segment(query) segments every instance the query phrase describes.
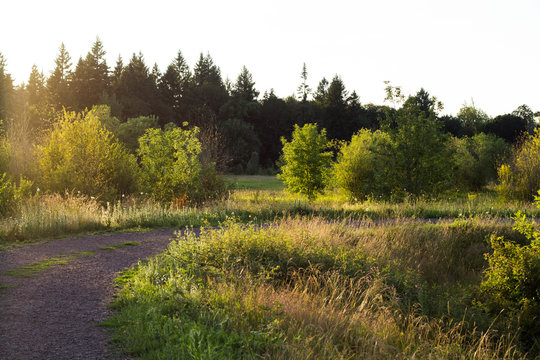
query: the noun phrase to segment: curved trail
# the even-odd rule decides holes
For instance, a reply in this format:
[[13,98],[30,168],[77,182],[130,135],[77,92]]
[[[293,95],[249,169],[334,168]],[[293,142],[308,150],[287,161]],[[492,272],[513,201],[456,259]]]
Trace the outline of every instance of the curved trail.
[[[4,251],[0,251],[0,360],[59,359],[120,359],[108,352],[108,337],[104,330],[96,325],[110,315],[108,307],[114,293],[113,281],[119,272],[140,260],[159,253],[164,250],[171,241],[175,230],[159,230],[143,233],[117,233],[56,240],[36,245]],[[26,278],[10,276],[4,272],[68,253],[92,250],[95,253],[70,260],[67,264],[57,265]],[[99,249],[130,241],[140,243],[136,246],[127,246],[108,251]]]

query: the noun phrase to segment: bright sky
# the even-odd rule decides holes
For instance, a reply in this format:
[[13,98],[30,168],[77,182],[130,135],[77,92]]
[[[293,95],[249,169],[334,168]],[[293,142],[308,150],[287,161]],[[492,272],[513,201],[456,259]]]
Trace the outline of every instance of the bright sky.
[[349,91],[356,90],[362,103],[383,104],[385,79],[402,87],[406,94],[415,93],[421,86],[444,103],[444,113],[456,113],[464,102],[472,102],[492,116],[512,111],[522,104],[527,104],[535,111],[540,111],[540,1],[536,0],[327,0],[321,1],[287,0],[259,1],[215,0],[181,1],[95,0],[91,1],[55,0],[2,0],[2,20],[0,24],[0,51],[8,61],[8,70],[18,83],[26,81],[34,63],[48,75],[53,67],[60,43],[64,42],[75,66],[79,56],[85,56],[97,36],[101,38],[107,53],[108,65],[113,67],[120,53],[126,63],[134,52],[142,51],[150,68],[155,62],[163,72],[180,49],[192,68],[201,52],[209,52],[225,77],[235,80],[243,64],[251,72],[260,92],[274,88],[277,95],[283,97],[293,94],[300,82],[302,63],[307,63],[309,84],[314,89],[323,76],[330,80],[335,74],[340,75]]

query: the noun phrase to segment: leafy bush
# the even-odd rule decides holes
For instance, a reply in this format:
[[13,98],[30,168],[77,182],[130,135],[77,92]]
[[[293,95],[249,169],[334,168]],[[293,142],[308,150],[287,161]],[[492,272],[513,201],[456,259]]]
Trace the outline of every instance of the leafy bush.
[[350,199],[359,200],[365,200],[369,195],[382,196],[391,192],[391,187],[382,180],[385,173],[384,160],[381,153],[381,147],[390,141],[388,135],[380,131],[372,132],[366,129],[363,129],[353,136],[350,143],[344,145],[340,150],[337,162],[334,166],[334,176],[336,187],[343,189]]
[[142,169],[141,178],[143,189],[152,194],[155,199],[161,202],[170,202],[185,196],[190,201],[199,202],[204,200],[222,196],[225,188],[222,180],[216,173],[211,165],[203,167],[199,158],[201,151],[201,144],[197,137],[199,129],[195,127],[190,130],[179,128],[175,128],[165,131],[158,129],[148,129],[144,135],[139,139],[139,147],[138,152]]
[[299,193],[306,196],[310,199],[314,199],[318,193],[322,193],[330,173],[330,166],[332,159],[332,152],[328,151],[329,145],[326,135],[326,130],[323,128],[319,134],[316,124],[306,124],[302,127],[296,125],[290,142],[282,138],[283,149],[281,173],[279,176],[284,182],[289,190],[295,193]]
[[[486,277],[481,286],[483,298],[483,303],[490,312],[497,313],[505,311],[504,317],[516,322],[519,327],[521,340],[533,352],[540,353],[540,329],[538,325],[540,318],[540,231],[536,230],[534,224],[526,220],[525,216],[518,212],[514,217],[515,223],[514,228],[524,235],[530,242],[524,245],[514,243],[503,238],[492,236],[491,243],[493,254],[485,256],[489,262],[489,266],[485,273]],[[536,202],[540,207],[540,197],[536,197]]]
[[490,182],[497,179],[497,164],[502,161],[509,151],[509,147],[504,140],[493,135],[488,135],[481,133],[471,137],[452,138],[451,145],[454,152],[454,162],[456,167],[454,175],[455,182],[457,187],[467,190],[479,190]]
[[139,144],[138,139],[144,134],[147,129],[152,128],[158,128],[158,122],[155,116],[151,116],[140,116],[140,117],[128,119],[126,122],[119,124],[117,128],[116,133],[119,139],[123,143],[133,152],[135,152]]
[[527,136],[520,147],[514,149],[511,155],[509,163],[504,165],[498,170],[499,176],[499,194],[504,197],[509,198],[532,199],[537,190],[540,188],[540,129],[536,129],[533,135]]
[[23,179],[20,180],[19,185],[15,184],[7,177],[6,172],[0,176],[0,216],[4,216],[13,214],[17,209],[23,199],[30,196],[32,184],[30,181]]
[[45,140],[44,146],[39,147],[38,152],[39,163],[44,187],[55,192],[61,192],[75,190],[87,195],[99,197],[105,200],[116,197],[121,194],[131,193],[136,189],[137,167],[136,161],[103,125],[100,118],[101,111],[94,109],[85,113],[66,112]]

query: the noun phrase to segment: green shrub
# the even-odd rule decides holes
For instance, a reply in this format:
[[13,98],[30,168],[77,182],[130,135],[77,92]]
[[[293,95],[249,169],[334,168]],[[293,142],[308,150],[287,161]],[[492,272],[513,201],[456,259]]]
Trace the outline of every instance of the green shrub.
[[283,138],[281,139],[283,147],[281,174],[277,175],[282,179],[289,190],[295,193],[299,193],[306,196],[311,200],[315,198],[317,194],[323,193],[326,184],[330,173],[330,165],[332,161],[332,152],[328,151],[329,145],[326,135],[326,130],[322,129],[320,134],[315,124],[306,124],[302,127],[296,125],[290,142]]
[[139,139],[139,146],[138,153],[140,157],[141,169],[141,181],[143,189],[160,202],[170,202],[185,196],[189,201],[200,202],[207,199],[219,198],[224,194],[225,188],[223,180],[217,174],[212,165],[203,166],[200,160],[201,144],[197,137],[199,129],[195,127],[190,130],[179,128],[175,128],[165,131],[158,129],[148,129],[144,135]]
[[381,154],[381,147],[390,141],[388,135],[380,131],[372,132],[366,129],[363,129],[353,136],[350,143],[344,145],[340,150],[337,162],[334,166],[333,172],[334,176],[335,184],[338,188],[343,189],[350,199],[357,200],[364,200],[369,196],[383,196],[391,192],[391,188],[390,184],[386,183],[383,178],[385,173],[384,160]]
[[123,143],[133,152],[135,152],[139,144],[138,139],[144,134],[147,129],[152,128],[158,128],[158,122],[155,116],[151,116],[140,116],[140,117],[128,119],[126,122],[119,124],[117,128],[116,133],[119,139]]
[[[522,245],[506,240],[502,237],[491,236],[491,244],[494,254],[485,256],[489,262],[489,266],[485,272],[485,279],[481,285],[483,303],[490,312],[497,313],[504,312],[503,317],[509,319],[518,326],[521,340],[533,352],[540,352],[540,308],[540,233],[532,222],[527,221],[525,216],[518,212],[514,217],[515,223],[514,228],[526,237],[531,243]],[[540,207],[540,198],[537,197],[537,203]]]
[[497,179],[497,166],[500,161],[504,159],[509,150],[509,146],[504,140],[493,135],[488,135],[481,133],[471,137],[453,138],[451,143],[454,153],[453,159],[456,167],[454,175],[455,183],[457,187],[465,190],[479,190],[490,182]]
[[17,209],[23,199],[29,197],[31,194],[32,185],[34,185],[30,181],[23,179],[19,180],[19,185],[15,184],[7,177],[6,172],[0,176],[0,216],[10,215],[17,211]]
[[501,196],[507,198],[532,199],[536,192],[540,187],[540,129],[536,129],[533,135],[530,135],[525,138],[521,146],[514,149],[511,155],[509,163],[502,166],[508,166],[508,169],[504,168],[499,168],[499,192]]
[[95,196],[105,200],[132,192],[136,189],[137,167],[136,161],[103,125],[100,118],[101,109],[94,109],[85,113],[66,112],[45,140],[44,145],[38,148],[38,159],[44,187],[49,190],[61,193],[74,190],[90,196]]

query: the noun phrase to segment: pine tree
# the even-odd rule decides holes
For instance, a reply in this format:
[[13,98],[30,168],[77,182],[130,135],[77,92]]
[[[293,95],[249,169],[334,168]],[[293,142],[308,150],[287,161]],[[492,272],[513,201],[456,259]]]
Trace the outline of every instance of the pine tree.
[[10,114],[10,105],[14,92],[13,85],[13,81],[9,73],[7,73],[7,64],[6,60],[0,52],[0,120],[5,120]]
[[38,67],[34,64],[31,71],[26,88],[28,95],[28,105],[31,106],[37,105],[43,103],[45,100],[45,78],[43,73],[38,71]]
[[307,83],[307,76],[308,76],[306,64],[304,62],[301,74],[302,83],[298,86],[297,93],[299,100],[305,103],[306,102],[308,97],[311,92],[311,88],[310,87]]
[[80,59],[73,74],[72,88],[74,95],[74,105],[79,110],[86,108],[90,108],[94,105],[100,104],[102,96],[110,87],[110,83],[109,68],[104,57],[106,53],[99,38],[97,38],[93,45],[91,50],[87,55],[85,59]]
[[259,94],[259,92],[254,88],[255,83],[252,78],[252,74],[251,74],[244,65],[232,90],[232,95],[238,98],[247,102],[251,102],[256,100]]
[[161,98],[165,105],[172,109],[172,118],[166,122],[172,121],[178,124],[188,120],[187,114],[188,110],[190,85],[191,74],[187,63],[182,55],[181,51],[178,51],[177,57],[174,60],[168,67],[166,71],[161,77],[159,83],[159,90]]
[[70,86],[72,74],[71,69],[71,58],[63,42],[59,49],[59,53],[55,61],[55,68],[52,73],[47,82],[47,89],[50,104],[58,108],[71,106]]

